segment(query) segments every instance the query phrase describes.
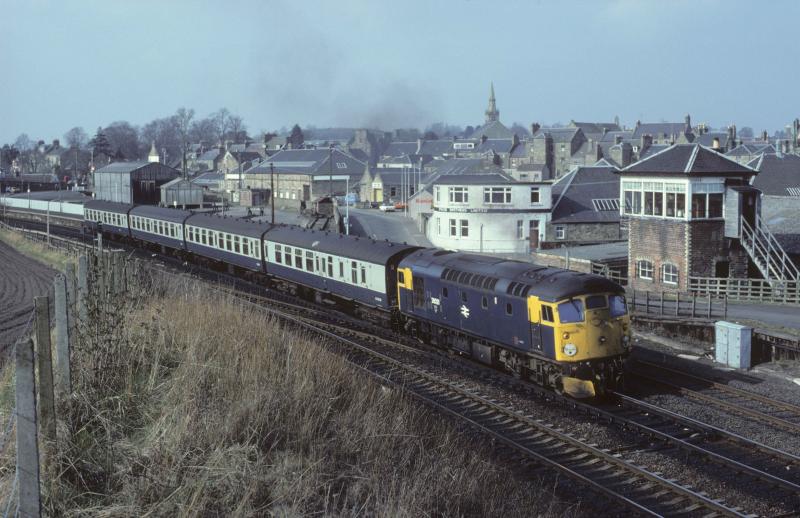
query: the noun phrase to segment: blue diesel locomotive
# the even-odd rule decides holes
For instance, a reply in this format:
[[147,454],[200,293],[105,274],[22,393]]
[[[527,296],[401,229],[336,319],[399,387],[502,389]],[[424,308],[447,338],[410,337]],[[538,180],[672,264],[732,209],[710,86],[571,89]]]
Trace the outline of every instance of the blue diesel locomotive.
[[223,267],[234,273],[319,303],[327,303],[372,322],[403,329],[426,342],[507,370],[517,376],[580,398],[596,396],[619,384],[630,347],[631,329],[622,287],[604,277],[483,255],[428,248],[309,230],[301,227],[261,223],[179,210],[90,200],[84,207],[84,231],[149,247],[190,260]]

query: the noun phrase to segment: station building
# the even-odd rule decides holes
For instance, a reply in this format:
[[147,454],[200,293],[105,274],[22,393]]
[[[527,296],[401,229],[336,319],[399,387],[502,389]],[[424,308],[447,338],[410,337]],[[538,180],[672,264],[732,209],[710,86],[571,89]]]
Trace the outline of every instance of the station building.
[[431,218],[427,226],[426,236],[435,246],[447,249],[491,253],[529,253],[540,246],[551,209],[551,185],[547,183],[519,183],[503,172],[494,174],[444,175],[435,180],[432,185],[433,197]]

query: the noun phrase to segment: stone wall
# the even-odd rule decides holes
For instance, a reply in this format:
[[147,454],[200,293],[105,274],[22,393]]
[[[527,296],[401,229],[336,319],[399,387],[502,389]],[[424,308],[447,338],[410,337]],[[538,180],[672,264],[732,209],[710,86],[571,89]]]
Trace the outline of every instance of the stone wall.
[[[625,238],[621,232],[619,223],[615,222],[609,223],[556,223],[548,222],[546,226],[545,240],[542,244],[543,248],[559,247],[563,245],[571,246],[576,245],[594,244],[614,241],[618,241]],[[561,240],[556,240],[555,226],[563,226],[565,230],[565,239]]]

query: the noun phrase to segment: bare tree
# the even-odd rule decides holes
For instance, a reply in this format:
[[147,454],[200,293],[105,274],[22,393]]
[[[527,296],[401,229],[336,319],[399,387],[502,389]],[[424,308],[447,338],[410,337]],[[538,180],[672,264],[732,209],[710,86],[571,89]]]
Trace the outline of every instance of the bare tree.
[[188,148],[189,140],[189,133],[192,121],[195,113],[193,109],[188,109],[181,107],[176,112],[174,116],[176,123],[181,144],[183,177],[187,177],[186,156],[186,152]]
[[229,111],[225,108],[220,108],[216,113],[212,114],[212,118],[215,120],[217,133],[217,137],[222,145],[224,144],[225,134],[229,131],[230,127],[230,119],[231,115]]
[[67,131],[64,135],[65,142],[67,143],[68,147],[81,148],[85,146],[88,140],[88,135],[82,127],[74,127]]
[[30,150],[34,148],[34,143],[29,137],[26,133],[21,133],[17,138],[15,142],[14,147],[21,152],[25,152]]
[[107,126],[103,131],[107,137],[113,152],[118,152],[123,155],[126,159],[138,159],[140,156],[138,129],[126,121],[116,121]]
[[218,139],[217,130],[217,123],[215,117],[207,117],[193,122],[190,131],[190,140],[194,143],[202,143],[208,146],[214,145]]
[[247,131],[242,118],[236,115],[232,115],[228,117],[230,132],[233,141],[236,143],[244,142],[247,137]]

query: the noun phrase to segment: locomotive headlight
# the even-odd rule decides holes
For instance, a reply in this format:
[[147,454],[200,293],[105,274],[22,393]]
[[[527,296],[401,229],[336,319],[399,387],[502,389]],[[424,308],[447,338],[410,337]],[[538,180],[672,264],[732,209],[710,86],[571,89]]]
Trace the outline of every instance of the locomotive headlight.
[[631,347],[630,346],[630,336],[626,334],[622,336],[622,343],[625,348]]
[[567,343],[563,348],[563,350],[564,354],[571,357],[576,355],[577,353],[577,347],[576,345],[571,343]]
[[571,336],[570,335],[568,332],[564,332],[562,336],[562,338],[566,340],[567,339]]

